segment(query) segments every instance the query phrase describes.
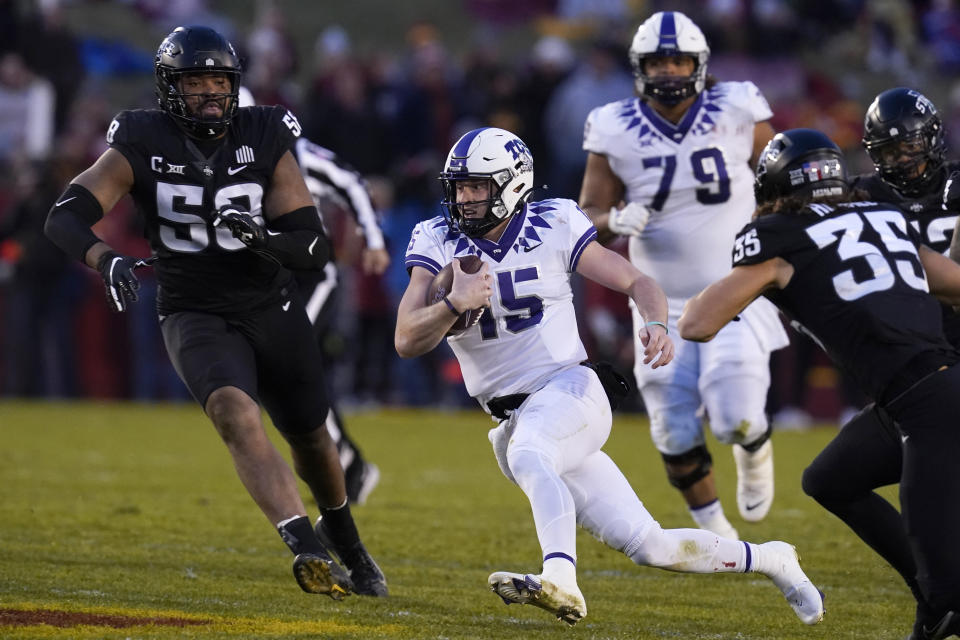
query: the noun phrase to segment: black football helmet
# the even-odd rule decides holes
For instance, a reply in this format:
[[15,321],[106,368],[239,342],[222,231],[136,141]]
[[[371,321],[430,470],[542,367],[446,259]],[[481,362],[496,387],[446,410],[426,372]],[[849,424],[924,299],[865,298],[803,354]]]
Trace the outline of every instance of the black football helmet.
[[757,164],[754,188],[757,204],[763,204],[785,196],[796,196],[816,199],[836,195],[843,195],[849,191],[844,158],[840,149],[829,137],[819,131],[811,129],[793,129],[777,133],[766,145]]
[[867,110],[864,123],[863,143],[882,180],[908,195],[915,195],[923,192],[932,179],[938,174],[944,163],[946,148],[943,123],[933,103],[918,91],[901,87],[884,91],[876,97]]
[[[216,31],[204,26],[177,27],[160,45],[155,58],[156,93],[160,109],[169,114],[183,131],[192,137],[200,139],[217,138],[224,132],[237,111],[242,68],[239,59],[231,43]],[[224,99],[222,116],[217,119],[205,119],[191,114],[180,86],[179,78],[188,73],[224,73],[231,81],[230,93],[211,94],[214,99]]]

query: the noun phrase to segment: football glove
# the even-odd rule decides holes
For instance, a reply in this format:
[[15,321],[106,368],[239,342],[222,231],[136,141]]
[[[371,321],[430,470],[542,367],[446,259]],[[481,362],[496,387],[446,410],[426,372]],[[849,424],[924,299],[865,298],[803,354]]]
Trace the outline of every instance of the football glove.
[[107,304],[113,312],[124,312],[128,302],[136,302],[138,298],[137,292],[141,286],[134,272],[139,268],[148,266],[156,261],[156,257],[143,259],[121,255],[113,251],[108,251],[99,258],[97,268],[105,285]]
[[212,224],[216,227],[222,225],[229,229],[234,237],[253,250],[264,250],[267,246],[267,234],[265,228],[255,222],[253,217],[248,212],[233,204],[228,204],[220,207]]
[[960,171],[955,171],[949,175],[944,187],[942,205],[942,210],[952,211],[956,211],[960,210]]
[[650,212],[648,208],[637,202],[631,202],[621,209],[615,207],[611,208],[608,218],[608,227],[610,231],[619,235],[636,236],[642,232],[649,220]]

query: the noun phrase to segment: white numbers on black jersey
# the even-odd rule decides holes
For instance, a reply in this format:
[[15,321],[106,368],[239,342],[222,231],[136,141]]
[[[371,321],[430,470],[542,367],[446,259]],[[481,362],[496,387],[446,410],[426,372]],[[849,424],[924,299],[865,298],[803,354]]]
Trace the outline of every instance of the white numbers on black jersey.
[[[212,226],[213,212],[203,212],[203,202],[204,186],[157,182],[157,209],[159,228],[159,240],[164,247],[173,252],[182,253],[198,253],[210,246],[211,242],[222,251],[235,251],[244,249],[245,245],[232,236],[228,228]],[[247,209],[258,223],[262,224],[261,204],[263,195],[263,187],[257,183],[249,182],[229,185],[217,191],[214,197],[213,211],[218,210],[220,206],[231,203],[240,205]]]
[[288,110],[283,117],[283,122],[290,130],[295,137],[300,137],[302,130],[302,128],[297,118]]
[[[846,270],[834,276],[833,282],[836,293],[843,300],[852,301],[872,293],[889,289],[895,285],[897,277],[912,288],[924,291],[929,290],[915,246],[907,238],[906,221],[900,212],[885,210],[853,212],[825,220],[810,226],[805,231],[821,250],[835,243],[838,256],[844,262],[860,259],[866,262],[872,273],[871,277],[860,282],[856,280],[852,269]],[[883,248],[861,239],[865,220],[880,238]],[[891,269],[891,260],[895,268]]]
[[756,229],[750,229],[747,233],[737,237],[735,243],[733,258],[733,263],[736,264],[746,257],[750,257],[758,255],[761,250],[761,244]]

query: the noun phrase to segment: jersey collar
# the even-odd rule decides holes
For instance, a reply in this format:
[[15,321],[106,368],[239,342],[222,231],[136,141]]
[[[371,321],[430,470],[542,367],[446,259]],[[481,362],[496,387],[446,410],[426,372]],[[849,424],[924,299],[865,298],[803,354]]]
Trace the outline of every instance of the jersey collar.
[[675,143],[680,143],[692,126],[698,115],[704,99],[704,92],[701,92],[678,124],[675,125],[664,118],[644,101],[638,99],[641,112],[647,119],[666,139]]
[[512,217],[503,232],[499,240],[495,242],[481,237],[471,239],[475,246],[492,259],[499,263],[505,258],[514,244],[523,226],[527,211],[527,207],[525,204],[523,209]]

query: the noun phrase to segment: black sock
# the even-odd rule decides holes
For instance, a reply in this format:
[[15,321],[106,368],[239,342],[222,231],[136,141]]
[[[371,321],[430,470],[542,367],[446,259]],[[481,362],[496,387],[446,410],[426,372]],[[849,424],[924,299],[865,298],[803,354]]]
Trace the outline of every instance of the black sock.
[[305,516],[301,516],[281,522],[277,526],[278,532],[283,540],[294,554],[323,552],[324,549],[317,537],[309,518]]
[[349,504],[345,501],[342,506],[330,509],[320,508],[323,526],[335,544],[342,548],[352,546],[360,541],[359,535],[350,510]]

